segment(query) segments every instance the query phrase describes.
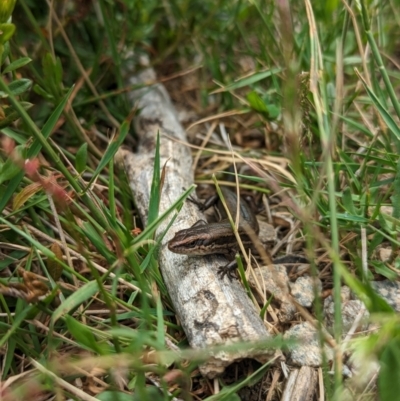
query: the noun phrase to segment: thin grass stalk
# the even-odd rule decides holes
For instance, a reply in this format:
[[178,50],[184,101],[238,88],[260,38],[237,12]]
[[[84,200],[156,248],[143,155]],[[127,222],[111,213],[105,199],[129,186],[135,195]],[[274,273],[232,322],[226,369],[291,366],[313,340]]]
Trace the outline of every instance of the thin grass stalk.
[[116,212],[115,191],[115,186],[114,165],[114,157],[109,163],[109,197],[108,195],[109,201],[109,206],[110,216],[113,221],[116,221]]
[[[322,58],[322,53],[319,42],[317,28],[313,13],[313,9],[309,0],[305,0],[307,14],[310,26],[311,61],[310,78],[310,90],[313,96],[323,150],[323,157],[327,179],[328,189],[328,197],[330,218],[332,249],[339,256],[339,240],[337,219],[336,212],[336,201],[332,152],[335,141],[329,123],[327,112],[329,109],[326,92],[326,86],[324,76],[324,68]],[[341,305],[341,274],[336,262],[334,260],[333,265],[334,299],[334,336],[337,346],[341,341],[342,328]],[[335,395],[339,396],[342,385],[342,356],[338,345],[335,350],[334,365],[334,385]]]
[[[344,56],[343,51],[345,44],[347,33],[350,23],[350,17],[349,13],[345,13],[345,19],[343,25],[341,38],[337,40],[336,63],[336,94],[334,106],[334,110],[332,126],[332,131],[335,135],[339,130],[340,132],[339,124],[342,125],[340,118],[340,115],[342,115],[343,104],[344,88]],[[343,136],[342,143],[342,149],[344,149],[344,140],[345,136]],[[351,5],[351,0],[349,2]]]

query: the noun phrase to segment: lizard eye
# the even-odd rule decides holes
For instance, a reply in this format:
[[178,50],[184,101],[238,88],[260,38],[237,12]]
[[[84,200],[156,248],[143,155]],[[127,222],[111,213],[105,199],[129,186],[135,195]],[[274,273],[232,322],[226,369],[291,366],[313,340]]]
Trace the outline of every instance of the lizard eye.
[[188,248],[196,248],[197,244],[198,241],[194,240],[195,241],[188,242],[187,245]]

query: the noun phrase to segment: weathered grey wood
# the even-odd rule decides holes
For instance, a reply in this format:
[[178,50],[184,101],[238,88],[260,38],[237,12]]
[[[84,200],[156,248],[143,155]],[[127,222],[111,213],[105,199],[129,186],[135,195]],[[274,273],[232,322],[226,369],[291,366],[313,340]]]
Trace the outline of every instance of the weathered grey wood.
[[[267,339],[271,337],[241,285],[236,281],[222,280],[217,276],[218,267],[226,263],[226,259],[218,256],[196,257],[189,257],[172,253],[167,249],[167,243],[173,236],[175,232],[193,225],[198,220],[204,217],[192,203],[186,202],[171,228],[162,241],[159,256],[160,267],[177,315],[191,345],[195,350],[217,345]],[[160,213],[164,212],[182,193],[182,188],[188,188],[193,182],[191,149],[175,140],[186,142],[186,134],[178,120],[176,112],[164,87],[158,84],[130,93],[131,102],[139,107],[141,113],[135,120],[136,128],[140,143],[137,155],[121,150],[118,157],[123,158],[125,167],[141,218],[146,223],[153,169],[153,164],[157,131],[161,136],[161,166],[166,163],[166,175],[160,203]],[[201,367],[201,372],[208,377],[212,378],[223,372],[226,366],[239,359],[252,357],[262,362],[267,361],[276,353],[270,349],[252,351],[238,351],[234,353],[218,352]],[[155,74],[150,68],[135,77],[128,79],[128,85],[155,81]],[[167,226],[169,220],[163,222],[158,229],[157,235],[163,234]],[[166,135],[177,139],[171,141]]]
[[315,369],[307,366],[304,366],[299,369],[296,369],[291,372],[286,382],[284,391],[282,396],[281,401],[314,401],[314,396],[317,390],[317,373]]

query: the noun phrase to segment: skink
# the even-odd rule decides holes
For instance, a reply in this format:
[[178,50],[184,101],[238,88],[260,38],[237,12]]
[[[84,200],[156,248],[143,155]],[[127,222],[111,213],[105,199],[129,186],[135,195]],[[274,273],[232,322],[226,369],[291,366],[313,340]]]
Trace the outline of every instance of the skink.
[[[205,204],[200,206],[203,211],[214,204],[220,217],[221,221],[216,223],[207,223],[203,220],[196,222],[192,227],[180,231],[175,234],[174,238],[169,241],[168,246],[169,250],[175,253],[193,256],[215,254],[223,254],[233,256],[239,250],[239,246],[224,207],[217,195],[209,199]],[[240,237],[245,249],[254,249],[252,239],[258,235],[259,227],[256,217],[250,207],[245,200],[240,199],[239,221],[238,230]],[[222,193],[229,211],[234,220],[237,212],[237,197],[235,193],[225,188],[221,188]],[[235,260],[220,269],[219,273],[223,276],[232,272],[236,266]]]

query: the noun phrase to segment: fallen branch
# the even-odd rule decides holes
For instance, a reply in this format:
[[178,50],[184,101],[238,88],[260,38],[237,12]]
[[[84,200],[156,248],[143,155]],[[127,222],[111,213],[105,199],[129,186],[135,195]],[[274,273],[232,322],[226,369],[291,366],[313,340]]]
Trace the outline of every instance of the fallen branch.
[[[178,318],[186,334],[191,347],[200,349],[217,345],[266,340],[271,337],[252,303],[239,282],[220,279],[217,274],[219,265],[226,264],[226,259],[219,256],[197,257],[189,257],[172,253],[167,249],[167,244],[177,231],[189,227],[204,217],[192,202],[186,202],[169,231],[162,240],[159,255],[159,264]],[[117,158],[122,159],[138,209],[143,222],[147,221],[150,191],[153,173],[153,166],[157,132],[161,139],[160,150],[161,165],[166,163],[166,175],[161,197],[159,213],[163,213],[182,194],[182,188],[187,188],[193,184],[192,157],[188,147],[174,140],[186,142],[186,134],[178,120],[177,114],[164,87],[160,83],[130,92],[131,103],[140,109],[140,114],[135,120],[137,134],[139,138],[139,146],[136,154],[121,149]],[[276,351],[271,349],[241,350],[239,346],[236,352],[218,352],[200,367],[202,374],[210,378],[222,373],[226,367],[233,362],[245,358],[254,358],[263,363],[271,359]],[[152,69],[147,69],[140,74],[128,80],[128,85],[137,85],[155,81],[155,75]],[[170,219],[160,223],[157,234],[164,233]]]

